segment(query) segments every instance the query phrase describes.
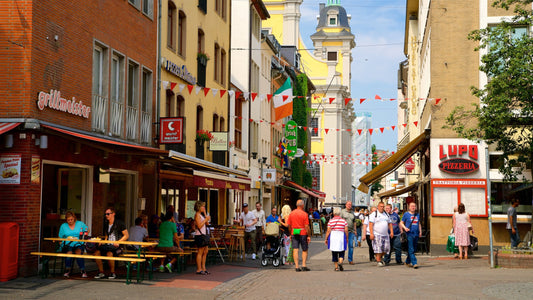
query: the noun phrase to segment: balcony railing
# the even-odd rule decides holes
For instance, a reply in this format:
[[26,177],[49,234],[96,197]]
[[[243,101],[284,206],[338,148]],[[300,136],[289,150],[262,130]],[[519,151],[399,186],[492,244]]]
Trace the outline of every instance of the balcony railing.
[[110,131],[113,136],[117,136],[119,137],[123,135],[124,112],[124,104],[119,102],[112,101],[111,104],[111,117],[110,121],[111,123],[110,127]]
[[106,134],[107,113],[107,109],[108,99],[99,95],[93,95],[92,112],[92,130],[96,132],[102,133]]
[[139,120],[138,109],[137,107],[127,106],[127,110],[126,129],[126,139],[131,140],[137,140],[138,130],[138,122]]
[[141,115],[141,122],[140,135],[141,143],[144,144],[151,144],[152,122],[151,117],[152,117],[150,112],[142,112]]

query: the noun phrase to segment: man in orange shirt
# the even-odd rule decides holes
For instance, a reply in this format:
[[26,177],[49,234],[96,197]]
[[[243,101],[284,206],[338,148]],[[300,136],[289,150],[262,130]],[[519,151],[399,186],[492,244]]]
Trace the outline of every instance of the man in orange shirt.
[[[288,219],[289,231],[291,233],[291,237],[293,250],[293,256],[295,264],[295,269],[297,272],[304,271],[310,271],[310,269],[306,267],[306,263],[308,252],[308,245],[310,241],[310,237],[308,234],[310,231],[308,214],[305,212],[304,207],[305,206],[304,201],[300,199],[297,202],[297,209],[291,212]],[[302,267],[299,269],[298,253],[300,245],[302,249]]]

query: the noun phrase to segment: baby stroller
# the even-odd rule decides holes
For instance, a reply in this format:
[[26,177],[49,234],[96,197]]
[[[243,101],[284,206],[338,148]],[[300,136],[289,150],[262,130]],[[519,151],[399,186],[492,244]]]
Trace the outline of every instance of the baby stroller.
[[270,261],[274,267],[279,267],[282,262],[281,248],[282,250],[282,239],[279,233],[279,223],[267,223],[265,231],[266,238],[263,242],[262,246],[262,250],[261,265],[266,267]]

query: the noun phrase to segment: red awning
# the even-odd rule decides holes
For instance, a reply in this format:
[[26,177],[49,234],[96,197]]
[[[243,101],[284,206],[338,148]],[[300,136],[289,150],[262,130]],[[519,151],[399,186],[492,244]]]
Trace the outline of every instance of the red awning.
[[202,187],[220,189],[230,189],[248,191],[250,190],[250,183],[245,183],[243,179],[240,179],[228,177],[225,179],[221,179],[208,177],[200,176],[195,175],[193,179],[194,186]]
[[0,134],[2,134],[9,131],[9,130],[13,129],[19,125],[20,124],[22,123],[18,122],[0,122]]
[[59,132],[72,136],[93,141],[117,146],[129,147],[144,151],[165,155],[169,154],[167,150],[163,150],[156,148],[127,143],[109,139],[99,137],[64,129],[58,127],[42,124],[40,125],[43,127],[48,128],[53,130]]
[[326,193],[323,192],[315,189],[309,189],[312,191],[316,194],[320,196],[321,198],[325,198],[326,197]]
[[321,198],[321,196],[317,194],[306,188],[299,185],[294,182],[290,181],[285,181],[285,184],[288,186],[298,189],[304,193],[312,197],[319,198]]

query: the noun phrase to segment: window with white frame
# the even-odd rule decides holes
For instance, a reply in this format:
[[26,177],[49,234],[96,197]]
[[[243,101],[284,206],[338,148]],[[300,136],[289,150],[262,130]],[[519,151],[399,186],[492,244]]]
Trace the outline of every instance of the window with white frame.
[[150,18],[153,18],[153,7],[154,5],[153,0],[142,0],[142,12]]
[[107,127],[108,105],[109,107],[108,96],[109,98],[108,91],[109,80],[108,67],[109,63],[108,58],[108,48],[102,44],[95,43],[93,50],[92,91],[92,130],[101,133],[106,133]]
[[152,73],[151,71],[147,69],[143,69],[142,76],[142,83],[141,104],[141,111],[143,112],[147,112],[147,113],[151,112],[152,104]]
[[128,0],[129,3],[138,9],[140,9],[141,0]]
[[93,55],[93,94],[96,95],[105,96],[106,92],[106,83],[105,77],[107,66],[107,53],[108,49],[102,45],[98,44],[94,46]]
[[318,118],[315,117],[310,119],[309,127],[311,128],[311,136],[314,137],[318,137],[318,130],[315,130],[315,128],[318,128]]
[[127,95],[127,105],[130,107],[138,107],[139,85],[139,65],[131,60],[128,64]]
[[124,97],[123,99],[124,83],[124,56],[120,55],[117,53],[113,53],[112,57],[111,68],[111,101],[121,103],[123,103]]
[[256,11],[253,11],[252,16],[252,21],[251,19],[252,25],[252,32],[253,36],[257,39],[260,39],[261,33],[260,35],[261,29],[261,19]]
[[251,84],[251,92],[257,93],[259,90],[259,85],[260,71],[259,67],[256,63],[252,61],[252,65]]

